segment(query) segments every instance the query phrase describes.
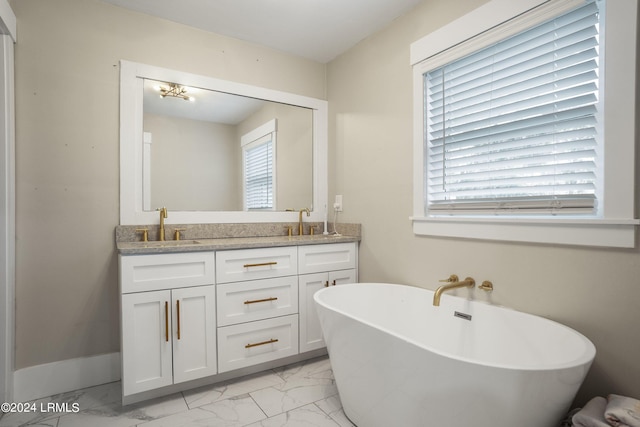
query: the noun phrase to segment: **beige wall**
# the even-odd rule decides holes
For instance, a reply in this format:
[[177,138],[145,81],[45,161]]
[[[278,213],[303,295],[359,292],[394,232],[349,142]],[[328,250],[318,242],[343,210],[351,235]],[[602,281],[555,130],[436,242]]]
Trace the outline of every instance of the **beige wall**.
[[329,64],[327,71],[330,129],[330,201],[335,193],[344,195],[344,213],[341,218],[345,222],[362,222],[363,239],[360,248],[360,281],[385,281],[436,289],[439,280],[452,273],[493,281],[496,290],[489,296],[478,290],[472,292],[473,297],[554,319],[570,326],[585,334],[596,344],[598,354],[584,386],[577,399],[579,403],[596,394],[617,393],[640,397],[640,307],[640,251],[493,242],[414,236],[409,218],[412,214],[412,77],[409,61],[409,47],[411,43],[484,2],[480,0],[470,1],[430,0],[424,2],[413,11]]
[[119,351],[117,264],[114,241],[114,229],[119,220],[119,60],[123,59],[325,99],[325,65],[246,43],[132,12],[94,0],[15,0],[10,2],[18,21],[19,41],[16,46],[16,184],[17,188],[16,309],[16,369],[60,360]]

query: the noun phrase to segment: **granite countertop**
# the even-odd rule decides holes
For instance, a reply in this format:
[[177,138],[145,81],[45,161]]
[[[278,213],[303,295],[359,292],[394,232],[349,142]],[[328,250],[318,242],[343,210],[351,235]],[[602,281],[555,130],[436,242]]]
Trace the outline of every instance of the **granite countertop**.
[[287,246],[353,242],[361,241],[359,236],[334,235],[324,235],[285,236],[245,237],[186,239],[178,241],[173,240],[163,241],[136,242],[124,241],[116,242],[116,247],[119,253],[125,255],[167,253],[224,250],[222,249],[234,249]]

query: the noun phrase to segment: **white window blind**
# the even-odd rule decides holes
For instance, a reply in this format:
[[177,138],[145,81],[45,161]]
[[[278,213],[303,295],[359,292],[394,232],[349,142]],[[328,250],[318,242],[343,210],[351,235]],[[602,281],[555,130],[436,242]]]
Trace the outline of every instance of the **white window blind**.
[[599,192],[601,153],[600,60],[602,56],[601,1],[592,1],[579,8],[470,55],[425,73],[425,158],[427,173],[426,192],[427,210],[436,214],[503,213],[593,213]]
[[273,209],[273,189],[274,185],[273,166],[273,149],[272,134],[268,134],[244,147],[244,166],[245,206],[247,210],[262,210]]

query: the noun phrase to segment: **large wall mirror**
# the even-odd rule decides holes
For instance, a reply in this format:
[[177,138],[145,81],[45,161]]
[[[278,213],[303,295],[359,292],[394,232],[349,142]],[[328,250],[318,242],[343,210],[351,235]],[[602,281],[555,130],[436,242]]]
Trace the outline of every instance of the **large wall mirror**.
[[326,214],[327,186],[327,101],[218,79],[121,60],[120,122],[121,224],[150,224],[158,221],[156,208],[168,207],[171,223],[246,222],[291,221],[297,219],[295,212],[303,208],[311,208],[313,221],[323,220]]

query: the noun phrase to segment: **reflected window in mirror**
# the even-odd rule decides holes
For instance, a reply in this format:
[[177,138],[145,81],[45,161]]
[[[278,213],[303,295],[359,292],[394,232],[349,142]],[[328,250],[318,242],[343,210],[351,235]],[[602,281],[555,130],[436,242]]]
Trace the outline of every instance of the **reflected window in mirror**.
[[242,136],[241,140],[243,163],[243,198],[244,202],[243,209],[249,211],[274,210],[275,191],[276,149],[276,137],[277,121],[274,119]]

